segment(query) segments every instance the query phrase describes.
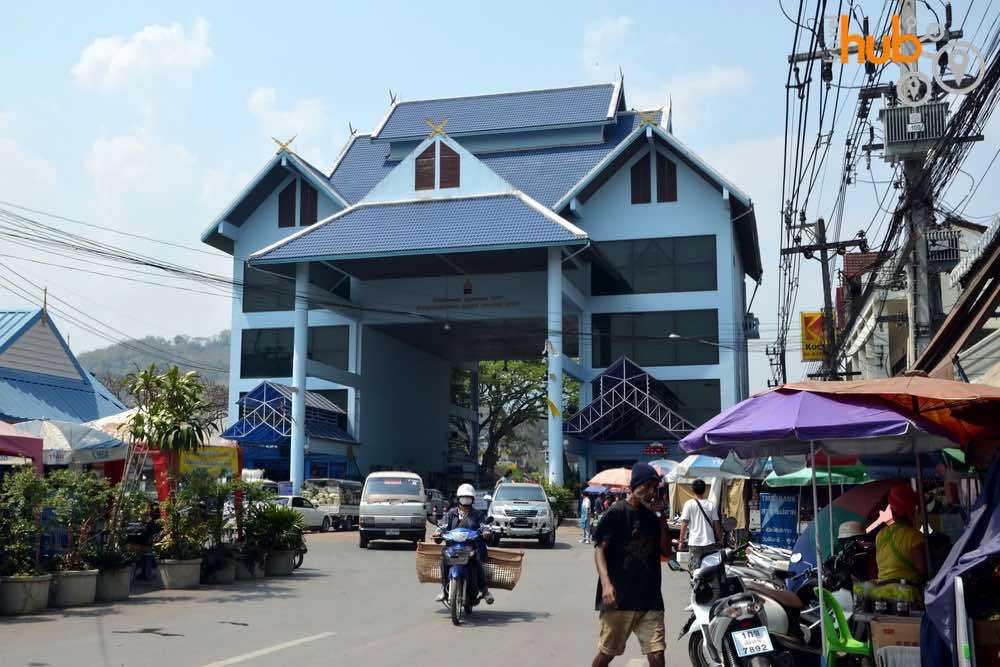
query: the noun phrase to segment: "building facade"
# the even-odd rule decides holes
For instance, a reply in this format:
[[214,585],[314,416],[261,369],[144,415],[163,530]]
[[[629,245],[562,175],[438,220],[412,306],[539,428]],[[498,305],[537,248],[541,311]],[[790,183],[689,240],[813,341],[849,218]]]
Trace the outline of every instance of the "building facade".
[[[239,397],[265,380],[321,394],[343,409],[361,471],[395,466],[424,473],[427,478],[469,476],[476,452],[455,452],[453,433],[464,430],[473,449],[478,421],[475,400],[457,401],[451,389],[455,371],[468,374],[474,395],[476,364],[484,360],[545,359],[548,365],[548,445],[550,478],[561,481],[566,458],[583,477],[605,462],[636,460],[650,441],[675,442],[686,430],[748,395],[745,278],[759,281],[762,272],[752,200],[675,137],[659,112],[628,111],[622,81],[613,84],[395,103],[371,133],[352,136],[328,175],[286,148],[279,151],[202,236],[205,242],[233,255],[233,280],[242,287],[233,303],[230,402],[236,420]],[[564,377],[579,380],[581,412],[601,397],[601,374],[625,359],[655,383],[639,408],[629,397],[605,412],[610,421],[597,442],[572,426],[561,405]],[[293,430],[289,454],[293,484],[302,481],[307,435]],[[304,392],[294,391],[292,422],[304,407]]]

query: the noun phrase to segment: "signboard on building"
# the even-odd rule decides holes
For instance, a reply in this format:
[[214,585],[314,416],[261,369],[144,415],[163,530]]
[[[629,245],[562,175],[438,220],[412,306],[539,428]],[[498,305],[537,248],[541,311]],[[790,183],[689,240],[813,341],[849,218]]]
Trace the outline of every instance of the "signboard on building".
[[661,456],[665,454],[666,448],[662,443],[657,442],[646,445],[643,452],[645,456]]
[[786,495],[771,493],[761,493],[760,498],[760,512],[761,516],[760,541],[764,545],[788,549],[792,549],[797,540],[798,499],[796,495]]
[[822,312],[800,312],[800,329],[802,353],[802,361],[822,361],[824,344],[824,317]]
[[189,473],[195,470],[206,470],[211,477],[233,477],[238,471],[238,450],[233,447],[204,447],[196,452],[181,452],[179,459],[179,469],[181,473]]

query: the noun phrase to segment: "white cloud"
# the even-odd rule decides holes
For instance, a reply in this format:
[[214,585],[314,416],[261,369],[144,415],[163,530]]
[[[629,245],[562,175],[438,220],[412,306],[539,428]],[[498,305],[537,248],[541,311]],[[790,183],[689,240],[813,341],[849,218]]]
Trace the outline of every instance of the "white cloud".
[[16,203],[41,207],[55,194],[58,179],[56,167],[43,156],[28,149],[15,135],[15,117],[13,113],[0,111],[0,198]]
[[622,46],[635,21],[630,16],[616,16],[606,17],[588,24],[584,36],[584,43],[581,53],[581,57],[584,67],[591,71],[596,70],[604,72],[620,63],[611,62],[618,53],[618,49]]
[[328,123],[328,115],[323,101],[317,98],[305,98],[297,100],[290,106],[279,106],[278,90],[271,87],[259,87],[247,98],[247,108],[257,121],[264,141],[271,143],[271,137],[284,141],[296,136],[292,148],[300,155],[322,169],[327,165],[331,146],[336,146],[327,131]]
[[704,123],[728,115],[721,111],[726,108],[716,104],[721,100],[740,96],[751,88],[754,79],[743,65],[725,66],[712,63],[702,68],[669,78],[663,84],[648,88],[637,87],[632,89],[629,96],[630,102],[638,108],[656,108],[663,107],[665,111],[672,104],[675,130],[682,136],[691,134]]
[[184,79],[213,60],[214,55],[208,44],[209,22],[202,18],[197,18],[189,31],[179,23],[149,25],[129,37],[117,36],[96,39],[85,48],[71,71],[74,81],[83,88],[108,91],[117,90],[155,78]]

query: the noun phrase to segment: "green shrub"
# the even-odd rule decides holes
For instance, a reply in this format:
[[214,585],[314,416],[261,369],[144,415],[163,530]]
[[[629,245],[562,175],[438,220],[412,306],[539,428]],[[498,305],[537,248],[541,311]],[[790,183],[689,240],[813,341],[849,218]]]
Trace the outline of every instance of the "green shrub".
[[573,496],[569,489],[563,486],[552,484],[543,479],[541,483],[550,500],[550,504],[554,513],[561,516],[567,515],[573,502]]
[[0,576],[35,575],[43,573],[37,558],[37,546],[39,538],[39,520],[48,492],[46,480],[36,476],[33,466],[23,466],[6,475],[0,488]]
[[106,516],[113,496],[108,481],[91,472],[67,469],[50,472],[47,479],[48,494],[46,503],[53,511],[58,521],[66,528],[68,540],[66,550],[55,557],[56,567],[61,570],[82,570],[92,566],[96,556],[100,527]]
[[266,503],[248,517],[247,526],[248,541],[252,536],[253,542],[270,550],[285,551],[291,551],[300,548],[304,542],[305,525],[302,516],[291,508],[270,503]]

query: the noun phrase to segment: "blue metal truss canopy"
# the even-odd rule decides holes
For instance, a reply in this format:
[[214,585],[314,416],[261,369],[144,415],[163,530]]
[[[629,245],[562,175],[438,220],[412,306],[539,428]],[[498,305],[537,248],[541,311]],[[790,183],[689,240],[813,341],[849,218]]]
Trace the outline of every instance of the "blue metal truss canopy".
[[[272,382],[263,382],[240,400],[243,417],[222,433],[222,438],[244,444],[272,446],[290,443],[292,423],[292,388]],[[321,395],[307,390],[305,429],[307,437],[340,442],[351,445],[359,444],[340,425],[340,415],[345,414],[343,410]]]
[[613,435],[630,422],[643,418],[650,420],[669,434],[679,439],[696,429],[696,425],[666,405],[669,392],[663,385],[627,357],[623,356],[592,381],[597,394],[589,404],[567,420],[564,426],[564,433],[591,440],[606,438]]

